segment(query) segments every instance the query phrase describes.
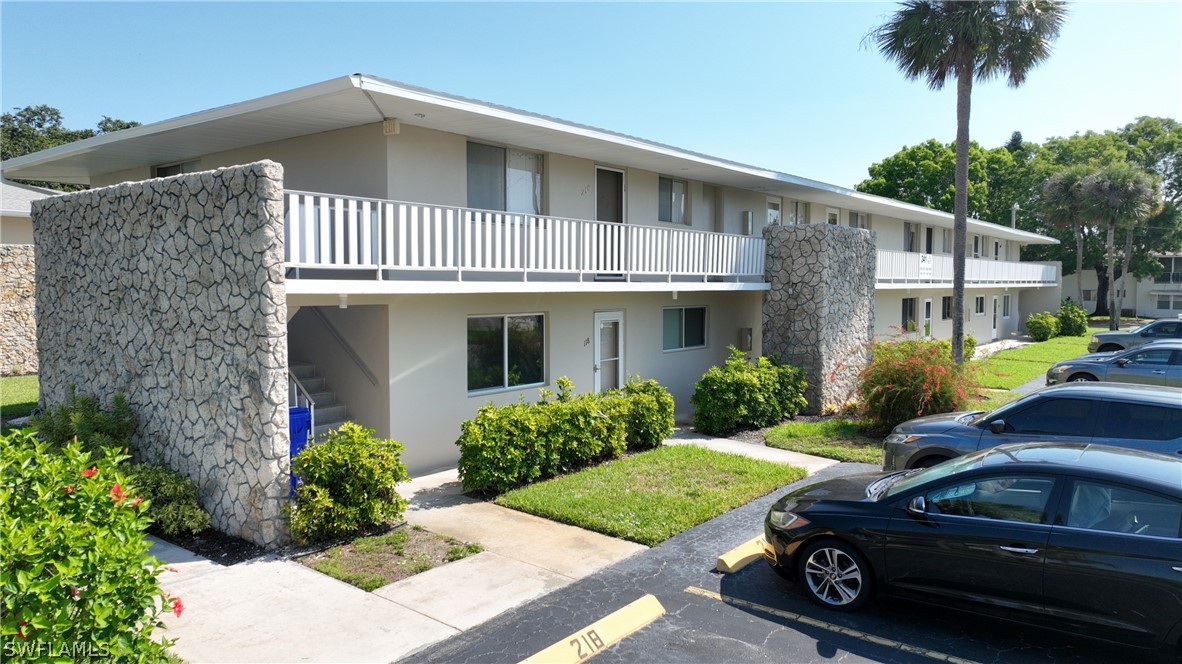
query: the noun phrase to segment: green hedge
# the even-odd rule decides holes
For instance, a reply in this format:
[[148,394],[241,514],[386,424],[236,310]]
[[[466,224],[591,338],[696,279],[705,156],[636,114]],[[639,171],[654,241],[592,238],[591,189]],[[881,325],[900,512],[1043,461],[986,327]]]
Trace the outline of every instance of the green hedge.
[[199,504],[197,487],[183,475],[162,466],[150,464],[131,464],[127,470],[141,491],[141,495],[148,503],[148,513],[152,523],[150,530],[167,537],[183,534],[195,534],[211,527],[211,517]]
[[1070,300],[1064,300],[1058,313],[1059,327],[1058,336],[1084,336],[1088,334],[1088,319],[1087,312],[1078,305]]
[[394,489],[397,483],[408,480],[409,476],[401,459],[403,447],[399,441],[374,438],[374,432],[350,421],[327,433],[324,440],[305,447],[292,461],[292,470],[300,479],[294,499],[290,504],[290,524],[293,537],[300,542],[319,541],[352,534],[402,517],[407,501]]
[[520,485],[572,471],[597,462],[622,455],[627,448],[641,449],[656,446],[671,434],[673,426],[673,400],[666,390],[654,381],[631,380],[621,389],[599,394],[573,395],[573,383],[565,376],[556,381],[558,395],[542,390],[542,400],[535,403],[518,403],[501,406],[490,404],[481,407],[474,418],[463,423],[457,444],[460,448],[459,474],[466,489],[502,492]]
[[766,426],[778,423],[794,416],[807,405],[804,395],[806,384],[804,370],[795,367],[778,364],[765,357],[758,358],[755,363],[748,362],[742,350],[729,346],[730,356],[723,365],[713,367],[706,372],[696,386],[692,399],[695,409],[693,426],[700,431],[712,434],[727,432],[743,426]]
[[1059,335],[1060,331],[1060,322],[1057,316],[1048,312],[1040,312],[1042,313],[1032,314],[1028,317],[1026,324],[1027,330],[1034,341],[1038,342],[1045,341]]

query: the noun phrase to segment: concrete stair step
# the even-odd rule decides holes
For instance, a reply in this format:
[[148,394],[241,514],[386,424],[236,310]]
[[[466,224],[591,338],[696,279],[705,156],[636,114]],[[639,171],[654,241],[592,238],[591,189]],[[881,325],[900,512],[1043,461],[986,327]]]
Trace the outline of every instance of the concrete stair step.
[[308,378],[300,378],[299,381],[305,390],[310,393],[321,392],[326,391],[325,379],[322,377],[310,377]]
[[337,402],[335,392],[327,391],[325,392],[310,392],[309,396],[316,405],[318,410],[325,407],[336,405]]
[[289,369],[302,383],[305,378],[314,378],[317,374],[317,368],[314,364],[304,363],[289,363]]
[[315,416],[318,422],[342,422],[346,420],[347,416],[347,410],[345,404],[334,404],[336,405],[325,406],[317,405],[315,412]]

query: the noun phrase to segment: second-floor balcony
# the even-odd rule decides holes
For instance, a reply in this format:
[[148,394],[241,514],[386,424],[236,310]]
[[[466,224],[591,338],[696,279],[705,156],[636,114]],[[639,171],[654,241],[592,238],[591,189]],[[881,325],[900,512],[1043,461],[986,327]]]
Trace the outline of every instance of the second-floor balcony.
[[[953,265],[952,256],[946,255],[886,250],[879,250],[877,256],[876,287],[881,288],[911,288],[927,286],[945,287],[951,285],[953,280]],[[1059,283],[1058,267],[1053,264],[1016,262],[967,258],[965,262],[965,286],[1012,286],[1035,287],[1053,286]]]
[[440,281],[580,283],[631,282],[682,284],[702,283],[763,284],[765,245],[763,238],[649,225],[611,223],[519,213],[479,210],[460,207],[287,191],[285,218],[285,258],[289,279],[302,280]]

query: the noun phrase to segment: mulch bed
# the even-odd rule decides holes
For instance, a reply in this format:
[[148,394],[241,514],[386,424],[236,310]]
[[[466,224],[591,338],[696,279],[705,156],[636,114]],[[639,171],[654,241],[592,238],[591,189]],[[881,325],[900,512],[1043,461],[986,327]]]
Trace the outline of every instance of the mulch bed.
[[261,547],[243,539],[222,533],[212,529],[197,534],[166,536],[155,533],[149,533],[159,538],[222,565],[231,566],[263,555],[267,552]]

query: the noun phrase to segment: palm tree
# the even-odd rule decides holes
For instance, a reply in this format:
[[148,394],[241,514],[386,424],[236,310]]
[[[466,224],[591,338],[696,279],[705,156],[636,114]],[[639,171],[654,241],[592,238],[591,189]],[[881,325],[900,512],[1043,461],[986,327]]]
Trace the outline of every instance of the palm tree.
[[1052,0],[984,0],[977,2],[961,2],[950,0],[906,0],[896,14],[869,34],[883,55],[894,61],[909,80],[924,78],[931,89],[940,90],[950,78],[955,78],[957,86],[957,124],[954,209],[953,294],[953,324],[952,353],[957,364],[963,362],[965,253],[967,218],[969,127],[972,84],[977,78],[983,82],[1004,74],[1012,87],[1020,86],[1034,67],[1049,56],[1051,43],[1058,35],[1066,14],[1065,3]]
[[1064,228],[1072,228],[1075,240],[1075,273],[1077,277],[1077,294],[1079,306],[1083,307],[1082,278],[1084,255],[1084,243],[1083,226],[1088,200],[1082,188],[1082,182],[1093,170],[1085,165],[1076,165],[1059,170],[1044,182],[1043,187],[1041,205],[1046,220],[1053,225]]
[[1132,256],[1132,240],[1136,230],[1135,226],[1146,218],[1152,210],[1156,197],[1156,184],[1150,175],[1137,169],[1125,162],[1117,162],[1104,167],[1084,178],[1080,185],[1090,201],[1090,206],[1105,225],[1108,295],[1110,299],[1109,330],[1118,330],[1122,299],[1118,294],[1115,285],[1115,231],[1123,222],[1127,227],[1126,245],[1122,265],[1123,272],[1128,273]]

